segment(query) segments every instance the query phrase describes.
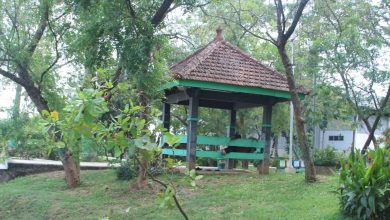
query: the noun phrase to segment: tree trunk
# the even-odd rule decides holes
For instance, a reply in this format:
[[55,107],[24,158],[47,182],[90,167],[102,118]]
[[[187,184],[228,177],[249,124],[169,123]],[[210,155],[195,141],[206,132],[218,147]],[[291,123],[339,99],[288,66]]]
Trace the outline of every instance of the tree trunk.
[[65,178],[67,185],[71,188],[75,188],[80,182],[80,172],[79,165],[78,167],[72,157],[72,154],[67,148],[64,153],[61,157],[61,160],[64,168],[65,174]]
[[25,87],[25,89],[31,100],[33,102],[37,109],[40,115],[41,114],[42,116],[42,111],[45,110],[50,112],[47,101],[45,99],[42,95],[42,93],[38,88],[31,86],[33,87]]
[[305,165],[305,180],[308,182],[315,182],[316,180],[314,164],[311,158],[310,149],[307,143],[307,138],[305,134],[304,121],[302,114],[301,102],[300,101],[295,83],[292,67],[290,60],[286,52],[285,44],[281,44],[283,45],[278,45],[278,51],[285,69],[288,83],[290,91],[292,103],[293,103],[294,111],[296,122],[297,131],[300,147]]
[[[375,136],[375,130],[376,130],[380,120],[382,113],[388,102],[390,95],[390,85],[389,85],[386,96],[385,97],[382,102],[380,107],[379,112],[377,112],[375,120],[371,128],[372,129],[369,129],[369,135],[362,149],[361,153],[364,154],[369,145],[372,140],[375,148],[377,147],[377,142]],[[365,123],[368,129],[370,126],[367,126],[369,123],[368,119],[366,119]]]
[[[147,160],[143,157],[142,156],[140,161],[139,168],[139,172],[137,180],[137,186],[135,186],[139,189],[145,188],[147,185],[147,174],[148,164]],[[140,90],[138,93],[139,97],[139,104],[143,109],[140,114],[140,119],[144,119],[146,121],[148,120],[147,107],[147,99],[146,95],[144,91]]]
[[137,189],[142,189],[146,187],[147,185],[147,170],[148,164],[146,160],[145,159],[141,159],[140,161],[139,168],[139,172],[137,180],[137,186],[136,184]]

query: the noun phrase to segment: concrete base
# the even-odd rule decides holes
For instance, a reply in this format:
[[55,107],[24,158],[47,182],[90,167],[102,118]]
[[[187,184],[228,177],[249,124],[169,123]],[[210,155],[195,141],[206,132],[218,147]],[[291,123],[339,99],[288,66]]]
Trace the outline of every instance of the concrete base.
[[[61,161],[42,160],[38,159],[34,160],[22,160],[9,158],[8,161],[8,170],[0,170],[0,183],[9,181],[17,177],[31,174],[47,172],[62,170],[64,169]],[[104,163],[100,162],[80,162],[80,170],[107,169],[112,167],[109,164],[105,162]]]
[[287,167],[286,169],[285,167],[285,173],[296,173],[296,169],[295,168],[291,168]]
[[0,163],[0,170],[7,170],[8,168],[8,160],[7,159],[2,163]]
[[269,173],[276,173],[277,171],[277,167],[269,167]]

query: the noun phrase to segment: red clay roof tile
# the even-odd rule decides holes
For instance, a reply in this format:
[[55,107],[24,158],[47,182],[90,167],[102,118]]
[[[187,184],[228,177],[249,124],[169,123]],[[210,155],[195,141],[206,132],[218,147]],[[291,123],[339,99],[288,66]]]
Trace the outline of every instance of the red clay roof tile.
[[[217,38],[182,61],[171,67],[172,77],[177,80],[180,79],[215,82],[243,86],[248,86],[283,91],[289,91],[286,77],[273,69],[240,50],[239,48],[223,40],[222,36]],[[301,86],[298,86],[298,92],[306,93],[305,89]]]

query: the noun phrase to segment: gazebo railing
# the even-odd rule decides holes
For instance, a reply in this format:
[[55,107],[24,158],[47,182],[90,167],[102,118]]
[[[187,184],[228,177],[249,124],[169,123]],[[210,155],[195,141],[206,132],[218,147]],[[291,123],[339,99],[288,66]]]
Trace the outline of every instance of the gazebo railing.
[[[197,136],[197,145],[206,145],[229,146],[248,148],[249,147],[257,149],[253,153],[233,152],[228,153],[224,154],[220,151],[196,150],[196,157],[212,158],[220,160],[227,159],[236,159],[263,160],[262,148],[264,147],[264,140],[248,139],[238,139],[226,137]],[[163,148],[162,154],[166,155],[177,156],[187,156],[187,149],[169,148]],[[187,135],[178,135],[180,138],[179,143],[183,144],[187,143]]]

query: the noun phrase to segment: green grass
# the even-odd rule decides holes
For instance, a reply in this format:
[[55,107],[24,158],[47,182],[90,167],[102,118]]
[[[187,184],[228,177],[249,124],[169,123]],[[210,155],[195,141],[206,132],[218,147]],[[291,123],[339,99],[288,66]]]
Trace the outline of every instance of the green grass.
[[[192,190],[179,174],[173,178],[177,184],[178,194],[185,210],[191,219],[343,219],[339,212],[337,195],[333,193],[337,186],[337,176],[320,177],[320,182],[313,184],[305,184],[303,174],[276,174],[265,176],[260,176],[253,174],[241,174],[237,175],[207,175],[199,181],[198,188]],[[105,217],[112,219],[181,219],[180,213],[175,209],[160,208],[156,201],[156,195],[161,189],[151,182],[151,189],[138,191],[129,188],[129,182],[117,181],[113,170],[103,171],[82,171],[82,185],[75,189],[68,189],[65,184],[61,173],[54,173],[18,178],[5,184],[0,184],[0,219],[101,219]]]

